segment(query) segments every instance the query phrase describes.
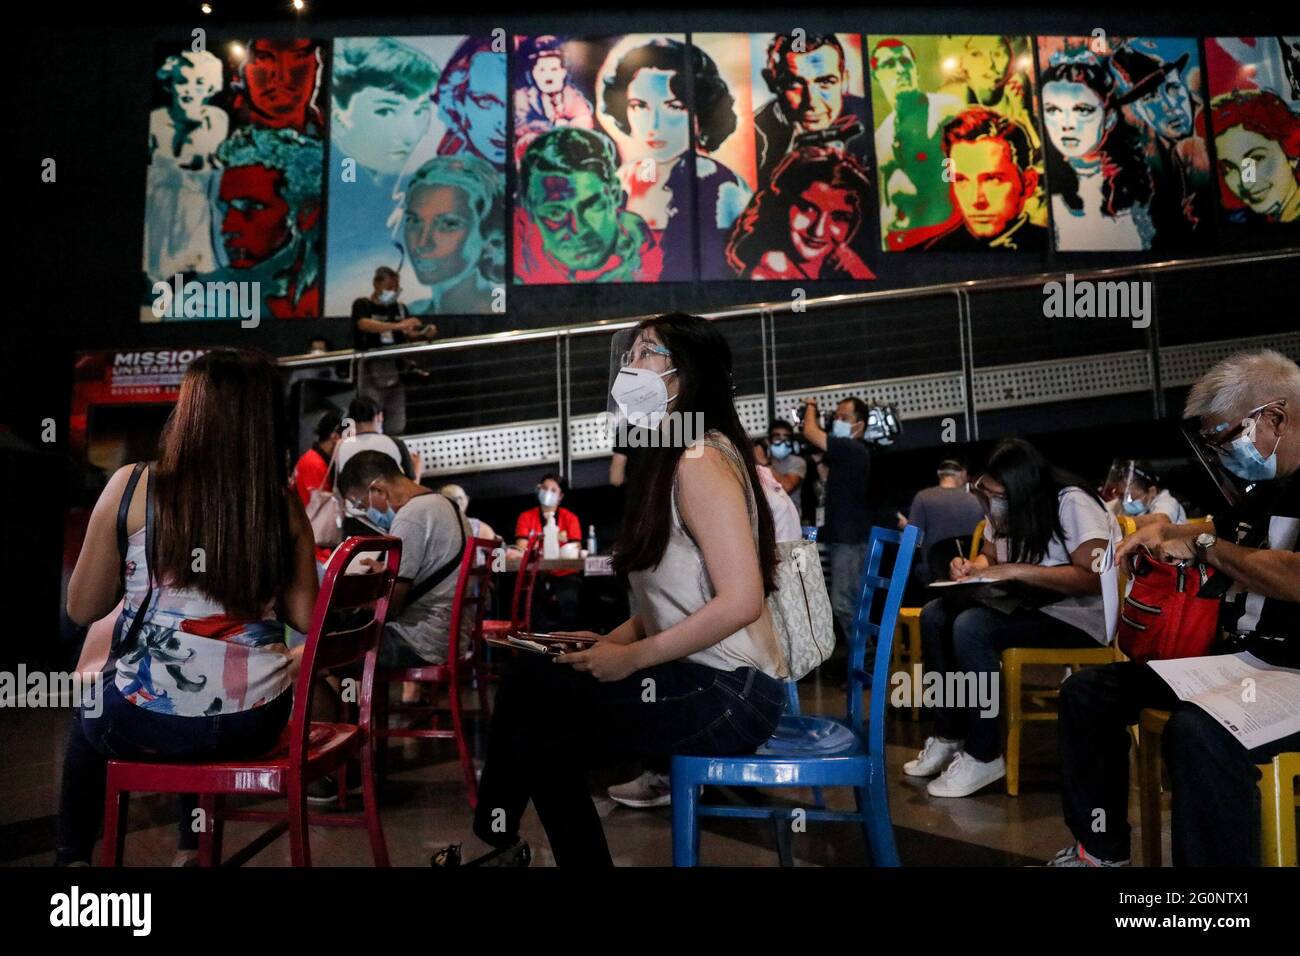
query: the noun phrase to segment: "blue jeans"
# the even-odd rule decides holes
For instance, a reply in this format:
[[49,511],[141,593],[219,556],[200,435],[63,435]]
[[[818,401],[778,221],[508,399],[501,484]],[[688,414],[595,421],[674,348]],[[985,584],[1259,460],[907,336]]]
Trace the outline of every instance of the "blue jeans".
[[[144,710],[123,697],[114,685],[112,671],[103,675],[102,710],[96,718],[82,711],[74,715],[66,743],[57,827],[56,865],[90,860],[104,809],[107,760],[112,759],[143,760],[151,759],[209,761],[259,756],[273,749],[290,715],[293,694],[289,690],[264,706],[251,710],[208,717],[183,717]],[[178,845],[183,849],[197,848],[197,836],[192,827],[191,814],[197,803],[192,796],[182,795]]]
[[612,860],[585,778],[587,769],[620,763],[630,757],[668,756],[674,753],[723,756],[749,754],[770,737],[786,704],[784,682],[751,668],[724,671],[683,660],[653,666],[619,681],[604,683],[541,655],[521,654],[510,663],[496,698],[473,832],[491,846],[508,846],[517,839],[519,821],[530,800],[544,826],[557,865],[611,866]]
[[[974,686],[999,687],[1002,651],[1014,647],[1065,648],[1101,646],[1082,630],[1035,609],[1021,609],[1009,615],[982,605],[972,605],[958,598],[934,599],[923,607],[921,618],[924,670],[945,675],[952,673],[974,678]],[[977,760],[988,762],[1001,756],[1003,737],[997,713],[984,715],[978,702],[966,701],[965,706],[956,706],[957,701],[945,699],[936,722],[936,735],[949,740],[964,740],[964,751]]]

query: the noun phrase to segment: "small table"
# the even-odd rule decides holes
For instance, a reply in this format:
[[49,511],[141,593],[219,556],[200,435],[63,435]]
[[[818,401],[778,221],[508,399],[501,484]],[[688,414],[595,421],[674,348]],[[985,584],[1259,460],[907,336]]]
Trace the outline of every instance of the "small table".
[[[540,559],[539,568],[542,572],[567,571],[575,571],[587,576],[612,576],[613,572],[608,566],[610,555],[594,555],[587,558],[566,558]],[[506,562],[506,572],[517,572],[523,559],[517,554],[508,554]]]

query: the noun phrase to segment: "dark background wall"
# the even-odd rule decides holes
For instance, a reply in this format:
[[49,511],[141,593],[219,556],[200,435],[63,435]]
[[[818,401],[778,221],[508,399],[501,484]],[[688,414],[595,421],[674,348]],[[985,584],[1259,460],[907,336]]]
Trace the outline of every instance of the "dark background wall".
[[[142,244],[148,113],[156,42],[186,40],[195,25],[208,29],[208,45],[255,36],[405,35],[490,32],[606,35],[633,32],[785,31],[798,26],[811,32],[1086,34],[1099,27],[1111,35],[1269,35],[1300,32],[1295,15],[1278,6],[1238,5],[1198,14],[1172,5],[1076,5],[1065,7],[886,5],[842,9],[797,6],[779,12],[746,5],[694,9],[648,4],[569,12],[557,4],[521,9],[475,3],[476,16],[438,11],[426,1],[427,13],[403,14],[394,3],[314,4],[309,16],[296,20],[265,0],[245,23],[186,15],[199,4],[140,4],[126,11],[108,10],[59,16],[17,47],[16,85],[22,93],[8,115],[19,125],[7,151],[19,159],[11,182],[9,330],[0,343],[3,360],[0,449],[4,474],[4,589],[32,609],[36,642],[55,625],[62,512],[70,494],[65,446],[71,362],[75,350],[120,347],[249,345],[280,355],[302,352],[315,333],[349,345],[349,322],[341,317],[304,321],[265,321],[255,330],[209,323],[138,324],[137,296]],[[565,324],[678,309],[697,311],[763,300],[790,299],[790,283],[717,282],[643,285],[510,287],[506,316],[438,317],[442,336]],[[880,279],[873,283],[816,283],[809,295],[891,288],[987,276],[1154,261],[1152,254],[1048,254],[1040,256],[879,255],[869,263]],[[1294,315],[1294,276],[1262,294]],[[40,182],[41,162],[48,156],[57,160],[57,183]],[[1242,236],[1219,235],[1218,252],[1246,249]],[[56,422],[56,442],[41,442],[43,421]],[[36,448],[37,454],[13,454],[14,437]],[[951,326],[935,330],[936,341],[951,339]]]

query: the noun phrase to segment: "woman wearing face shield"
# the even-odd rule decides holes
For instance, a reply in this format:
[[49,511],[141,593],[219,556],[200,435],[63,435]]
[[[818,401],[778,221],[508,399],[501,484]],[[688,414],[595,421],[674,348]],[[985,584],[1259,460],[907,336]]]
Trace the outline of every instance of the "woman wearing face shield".
[[[519,836],[519,820],[530,801],[534,805],[559,866],[610,866],[613,862],[584,776],[589,768],[677,754],[750,754],[771,735],[784,708],[786,667],[765,607],[777,561],[772,521],[733,401],[731,354],[727,343],[710,321],[673,313],[641,322],[611,389],[628,427],[659,431],[631,479],[621,535],[614,549],[614,569],[628,580],[639,612],[608,634],[580,633],[596,641],[590,649],[557,657],[520,653],[503,679],[495,706],[472,832],[485,851],[473,864],[522,866],[530,856]],[[436,853],[433,865],[462,865],[459,845]]]
[[1151,465],[1144,461],[1122,460],[1113,464],[1102,494],[1108,510],[1116,516],[1123,514],[1132,519],[1138,528],[1155,523],[1182,524],[1188,519],[1182,505],[1172,493],[1160,486],[1158,478]]
[[1118,539],[1118,526],[1097,496],[1078,479],[1054,467],[1028,442],[1007,438],[995,448],[982,475],[971,488],[984,504],[986,516],[983,551],[972,561],[956,556],[948,569],[952,580],[975,579],[996,582],[1020,582],[1049,600],[1040,607],[1019,607],[1009,614],[984,605],[952,588],[924,606],[921,619],[925,668],[943,675],[944,696],[934,732],[916,758],[903,766],[909,776],[936,777],[926,788],[935,797],[965,797],[1006,776],[995,693],[992,702],[958,698],[953,687],[996,689],[1002,651],[1010,647],[1091,647],[1109,642],[1102,588],[1116,588],[1110,557],[1112,542]]

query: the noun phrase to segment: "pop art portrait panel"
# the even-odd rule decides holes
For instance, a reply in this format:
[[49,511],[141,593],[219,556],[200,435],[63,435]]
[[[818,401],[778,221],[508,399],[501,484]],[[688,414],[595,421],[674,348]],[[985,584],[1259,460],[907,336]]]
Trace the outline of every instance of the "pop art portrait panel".
[[256,300],[258,317],[307,318],[320,316],[324,80],[328,56],[319,41],[304,39],[254,39],[228,43],[219,52],[159,46],[156,57],[154,104],[149,121],[149,164],[147,172],[142,321],[244,318],[201,308],[175,315],[157,315],[156,283],[198,282],[210,287],[239,289]]
[[1038,53],[1047,166],[1055,247],[1061,251],[1157,250],[1190,251],[1206,248],[1212,240],[1214,209],[1208,147],[1197,126],[1204,106],[1203,77],[1196,40],[1187,38],[1117,37],[1039,37]]
[[867,39],[880,196],[881,244],[886,251],[1041,251],[1047,248],[1047,208],[1031,41],[1028,37],[995,35],[871,35]]
[[1209,91],[1211,98],[1209,129],[1214,139],[1220,199],[1225,223],[1233,232],[1249,230],[1294,241],[1300,237],[1300,37],[1218,37],[1205,40]]
[[865,260],[870,244],[868,223],[874,204],[869,173],[871,149],[859,35],[853,34],[808,35],[798,31],[788,34],[694,34],[691,39],[701,52],[697,102],[700,134],[699,179],[701,276],[780,280],[875,279]]
[[395,268],[412,315],[482,314],[503,310],[505,271],[504,196],[507,141],[506,55],[488,37],[428,36],[339,38],[334,41],[331,91],[326,312],[331,315],[349,315],[353,301],[371,294],[377,267]]
[[690,197],[694,165],[690,145],[690,52],[683,35],[635,34],[600,38],[578,38],[550,35],[515,37],[515,87],[512,92],[514,151],[517,173],[514,218],[514,275],[516,283],[691,281],[695,276],[695,210]]

